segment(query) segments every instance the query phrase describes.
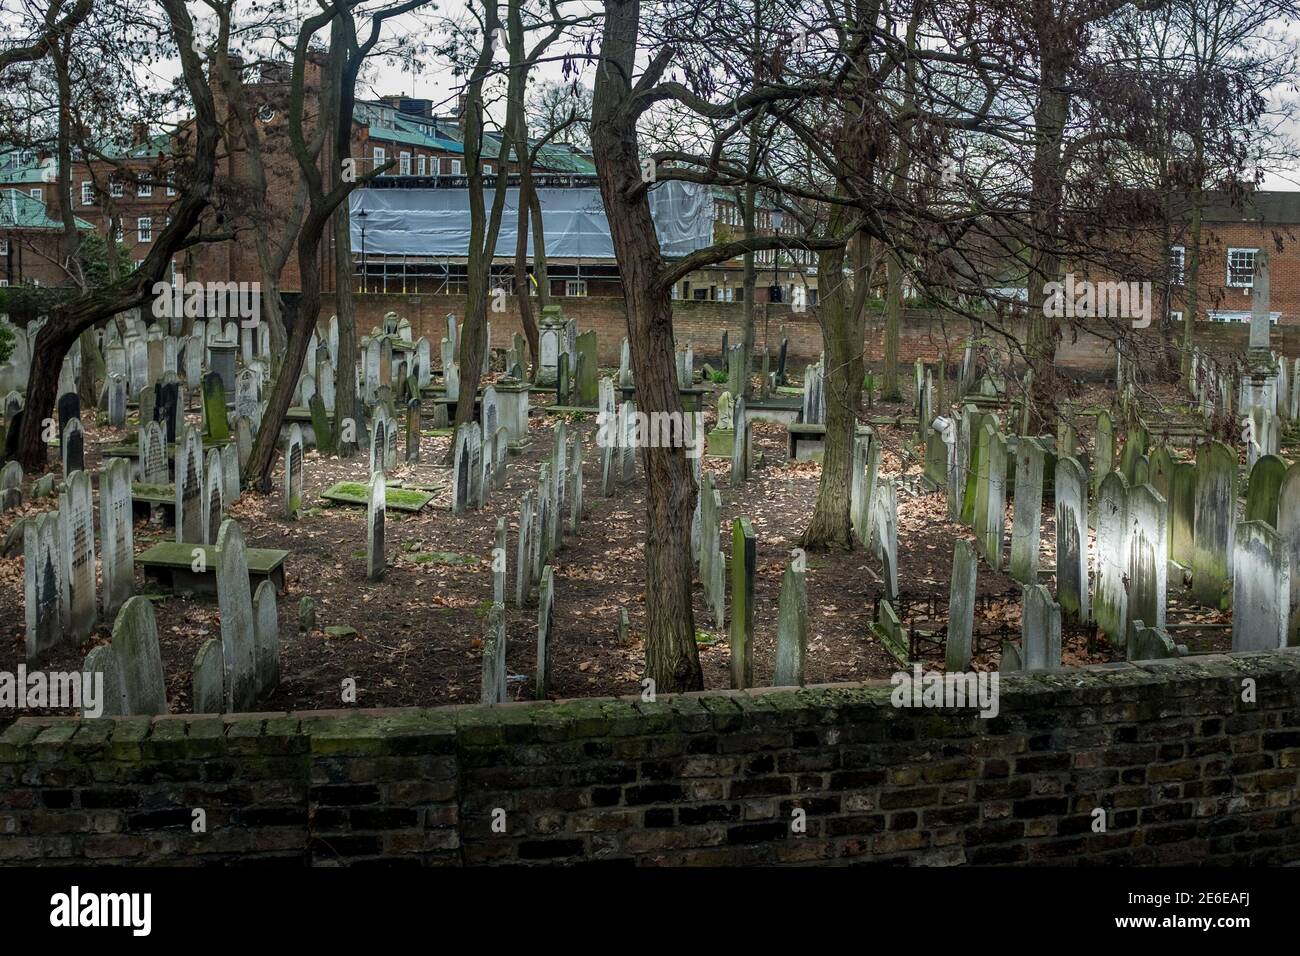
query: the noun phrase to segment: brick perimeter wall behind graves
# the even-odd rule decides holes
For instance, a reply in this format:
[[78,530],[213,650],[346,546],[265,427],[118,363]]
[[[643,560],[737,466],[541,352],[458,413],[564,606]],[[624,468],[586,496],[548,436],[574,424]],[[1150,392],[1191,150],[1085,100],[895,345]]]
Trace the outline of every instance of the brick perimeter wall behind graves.
[[[1147,864],[1208,863],[1273,864],[1300,859],[1300,650],[1089,667],[1004,678],[998,717],[983,720],[969,711],[893,708],[888,682],[790,690],[666,696],[653,703],[611,698],[484,707],[100,720],[19,720],[0,739],[0,862],[214,863],[270,861],[328,866],[388,859],[429,864],[612,861],[645,864],[739,864],[873,862],[926,864],[1079,863]],[[1095,806],[1108,808],[1107,832],[1092,832]],[[194,808],[206,810],[207,833],[191,833]],[[793,809],[806,811],[807,833],[791,833]],[[1245,678],[1255,681],[1255,704],[1241,700]],[[492,832],[494,809],[505,810],[505,833]]]
[[[414,336],[430,338],[435,363],[439,362],[438,342],[446,333],[445,317],[449,312],[463,320],[465,296],[437,295],[356,294],[358,328],[363,335],[382,324],[383,315],[391,310],[412,322]],[[733,345],[741,341],[742,304],[675,299],[673,307],[675,333],[679,343],[693,342],[697,369],[706,361],[721,369],[721,335],[725,328]],[[951,364],[959,361],[971,328],[968,320],[930,310],[905,310],[900,335],[900,363],[909,364],[919,358],[931,364],[946,354]],[[822,349],[822,337],[815,308],[799,314],[786,305],[756,306],[756,343],[762,350],[765,326],[774,363],[783,325],[789,341],[790,371],[802,376],[803,365],[815,361]],[[627,335],[623,298],[575,297],[553,299],[569,317],[576,318],[579,331],[597,330],[600,363],[608,367],[619,364],[622,339]],[[1081,330],[1076,341],[1068,330],[1058,352],[1058,365],[1091,374],[1113,372],[1115,361],[1110,328],[1098,326],[1104,337]],[[1199,322],[1195,332],[1197,343],[1210,352],[1245,352],[1248,341],[1248,324]],[[490,314],[493,348],[508,348],[513,334],[521,331],[515,297],[507,297],[505,312]],[[1286,356],[1300,357],[1300,325],[1283,325],[1273,329],[1273,348]],[[878,362],[883,352],[883,320],[876,314],[869,317],[866,338],[867,357]],[[1157,345],[1158,329],[1137,333],[1151,345]],[[326,321],[333,309],[328,303],[319,315]],[[1024,329],[1016,326],[1022,342]]]

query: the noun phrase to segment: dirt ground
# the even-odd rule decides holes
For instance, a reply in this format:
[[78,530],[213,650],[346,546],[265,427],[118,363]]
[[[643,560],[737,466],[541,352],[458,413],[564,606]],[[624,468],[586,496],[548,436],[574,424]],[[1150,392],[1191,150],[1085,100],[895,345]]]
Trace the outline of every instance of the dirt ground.
[[[345,461],[306,454],[304,514],[295,522],[281,516],[279,496],[246,492],[228,513],[239,522],[249,546],[287,549],[286,590],[279,597],[282,679],[266,710],[337,708],[345,678],[355,679],[360,707],[431,705],[477,702],[481,671],[481,632],[493,589],[490,562],[496,518],[504,515],[509,529],[507,626],[512,698],[528,699],[535,671],[536,605],[514,606],[515,548],[520,498],[537,480],[538,464],[549,450],[555,418],[534,410],[531,447],[509,462],[507,479],[478,513],[451,514],[448,472],[439,466],[450,439],[425,436],[420,466],[401,465],[389,478],[442,485],[431,505],[418,515],[388,511],[389,571],[380,583],[365,580],[364,508],[328,505],[319,494],[336,482],[367,480],[366,455]],[[640,479],[601,497],[595,415],[569,419],[585,444],[584,521],[555,557],[556,593],[552,695],[558,698],[638,693],[643,669],[645,501]],[[729,460],[705,458],[723,502],[723,551],[729,553],[730,521],[748,515],[757,536],[754,674],[758,685],[771,680],[778,604],[783,569],[812,513],[821,472],[816,462],[786,463],[784,426],[756,424],[754,478],[739,490],[728,487]],[[875,600],[883,594],[880,563],[863,551],[808,553],[806,580],[810,618],[807,683],[840,682],[886,677],[900,668],[869,630]],[[924,637],[946,622],[953,541],[971,531],[948,521],[944,494],[912,494],[907,480],[899,494],[898,544],[902,618],[918,631],[926,666],[942,667],[942,649]],[[171,711],[190,711],[192,662],[202,642],[221,633],[216,598],[160,594],[154,597]],[[1005,574],[980,565],[976,619],[976,669],[996,668],[1001,638],[1019,636],[1020,587]],[[0,670],[13,672],[24,657],[23,558],[0,559]],[[729,687],[727,634],[715,632],[697,581],[694,617],[707,689]],[[899,466],[911,427],[883,426],[880,474],[919,477],[922,460]],[[1108,660],[1116,655],[1103,639],[1092,642],[1084,631],[1066,631],[1066,663]],[[130,433],[87,424],[86,468],[98,483],[100,446],[133,439]],[[60,651],[42,667],[49,670],[76,670],[92,646],[108,640],[111,622],[105,621],[85,644]],[[172,529],[141,520],[135,527],[135,550],[173,539]],[[1169,619],[1225,623],[1229,616],[1186,607],[1173,595]],[[1198,651],[1223,649],[1231,642],[1228,629],[1198,631],[1189,643]],[[1049,500],[1043,515],[1042,569],[1054,567],[1054,523]],[[19,517],[55,507],[52,497],[0,516],[0,541]],[[299,602],[309,596],[316,604],[316,630],[299,633]],[[631,640],[620,645],[617,625],[622,608],[629,612]],[[872,415],[907,415],[911,405],[877,405]],[[331,637],[324,628],[355,628],[355,634]],[[151,590],[137,572],[137,589]]]

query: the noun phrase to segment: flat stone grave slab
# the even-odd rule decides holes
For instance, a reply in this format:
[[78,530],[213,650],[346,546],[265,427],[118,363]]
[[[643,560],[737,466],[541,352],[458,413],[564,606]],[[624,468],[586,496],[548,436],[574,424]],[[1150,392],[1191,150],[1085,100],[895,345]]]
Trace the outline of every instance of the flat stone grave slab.
[[748,422],[766,422],[789,426],[797,423],[798,417],[802,410],[802,401],[797,398],[772,397],[767,399],[756,399],[751,402],[747,400],[745,409]]
[[[386,483],[385,502],[389,510],[417,513],[429,504],[436,495],[426,490],[404,487],[398,483]],[[360,482],[340,482],[320,494],[322,498],[335,503],[366,508],[369,500],[368,484]]]
[[[116,457],[138,459],[139,455],[139,445],[133,442],[128,444],[121,443],[105,446],[100,446],[101,457]],[[202,446],[205,451],[214,448],[221,448],[231,443],[231,439],[214,441],[205,436],[202,440]],[[174,462],[177,443],[168,443],[166,447],[168,463]]]
[[[215,596],[217,592],[216,569],[218,564],[215,546],[196,545],[191,543],[163,542],[154,545],[136,557],[135,564],[141,568],[146,578],[174,591],[187,591]],[[278,592],[285,589],[284,563],[290,551],[271,549],[247,548],[246,553],[251,588],[255,591],[262,580],[270,580]],[[206,571],[199,572],[192,570],[195,562],[193,551],[199,547],[204,551]]]
[[[684,410],[702,413],[704,409],[704,399],[706,395],[714,394],[714,389],[700,386],[692,386],[685,388],[679,388],[679,394]],[[634,401],[636,394],[636,385],[621,385],[615,384],[615,388],[620,394],[620,402]],[[589,411],[592,409],[574,409],[582,411]],[[535,385],[533,391],[539,390]]]

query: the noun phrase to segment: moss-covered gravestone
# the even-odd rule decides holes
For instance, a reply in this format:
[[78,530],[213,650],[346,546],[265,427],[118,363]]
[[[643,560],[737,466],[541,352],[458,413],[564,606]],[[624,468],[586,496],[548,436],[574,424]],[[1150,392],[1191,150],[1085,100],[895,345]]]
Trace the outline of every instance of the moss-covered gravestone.
[[731,684],[733,689],[743,689],[753,686],[753,651],[754,589],[756,566],[756,538],[749,519],[743,517],[735,519],[732,530],[731,583],[732,592],[730,640],[730,662]]
[[776,656],[773,686],[801,686],[804,682],[805,663],[807,644],[808,618],[807,598],[803,558],[801,554],[788,562],[784,573],[778,609]]
[[1196,602],[1206,607],[1226,608],[1228,602],[1237,500],[1237,477],[1238,459],[1235,451],[1221,442],[1213,441],[1201,445],[1197,453],[1194,527],[1193,596]]
[[167,714],[166,688],[154,611],[148,598],[137,596],[128,600],[116,617],[112,632],[112,645],[118,670],[125,712],[131,716]]

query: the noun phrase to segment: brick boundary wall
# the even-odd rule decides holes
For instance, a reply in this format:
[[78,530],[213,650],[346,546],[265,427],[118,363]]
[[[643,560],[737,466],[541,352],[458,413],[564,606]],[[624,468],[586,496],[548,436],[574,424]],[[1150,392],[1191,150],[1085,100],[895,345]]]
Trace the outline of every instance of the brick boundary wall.
[[[30,718],[17,721],[0,738],[0,861],[6,864],[212,864],[270,862],[328,865],[380,862],[440,864],[615,862],[652,865],[870,862],[896,864],[1276,864],[1300,860],[1300,648],[1281,651],[1105,665],[1003,677],[998,716],[984,720],[971,710],[895,709],[889,682],[664,696],[654,703],[622,698],[425,709],[103,719]],[[207,833],[190,832],[194,808],[206,810]],[[1107,832],[1093,833],[1093,809],[1108,810]],[[793,809],[806,811],[806,834],[791,833]],[[505,810],[505,833],[491,831],[495,808]],[[1255,703],[1242,701],[1247,677],[1255,682]]]
[[[464,318],[465,296],[356,293],[355,298],[359,331],[363,334],[382,325],[383,314],[392,310],[412,323],[414,337],[429,337],[435,362],[439,362],[438,342],[446,333],[445,316],[449,313]],[[726,328],[731,344],[739,343],[742,330],[742,304],[675,299],[673,306],[675,335],[680,343],[693,342],[697,369],[706,361],[721,369],[721,334]],[[909,365],[919,358],[931,364],[946,355],[950,364],[959,362],[971,329],[968,319],[931,310],[905,310],[900,331],[900,364]],[[762,350],[765,325],[774,363],[783,325],[789,341],[790,372],[802,377],[804,365],[816,361],[823,344],[815,306],[799,314],[786,305],[767,306],[761,303],[756,306],[756,345]],[[624,299],[608,297],[554,298],[567,315],[577,320],[579,331],[597,330],[599,363],[608,367],[619,365],[622,339],[627,335]],[[1076,338],[1068,328],[1058,349],[1058,365],[1096,375],[1114,371],[1115,358],[1110,327],[1098,326],[1101,335],[1089,332],[1082,325]],[[1250,330],[1247,324],[1198,322],[1195,332],[1198,345],[1213,352],[1246,352]],[[508,348],[514,332],[521,332],[515,297],[507,297],[505,312],[490,315],[493,348]],[[1291,357],[1300,357],[1300,325],[1284,325],[1273,329],[1273,349]],[[875,366],[883,354],[883,319],[875,313],[867,317],[866,354]],[[1156,344],[1157,329],[1138,333],[1149,347]],[[320,318],[327,321],[334,309],[331,302],[322,306]],[[1018,324],[1014,328],[1024,342],[1023,328]]]

